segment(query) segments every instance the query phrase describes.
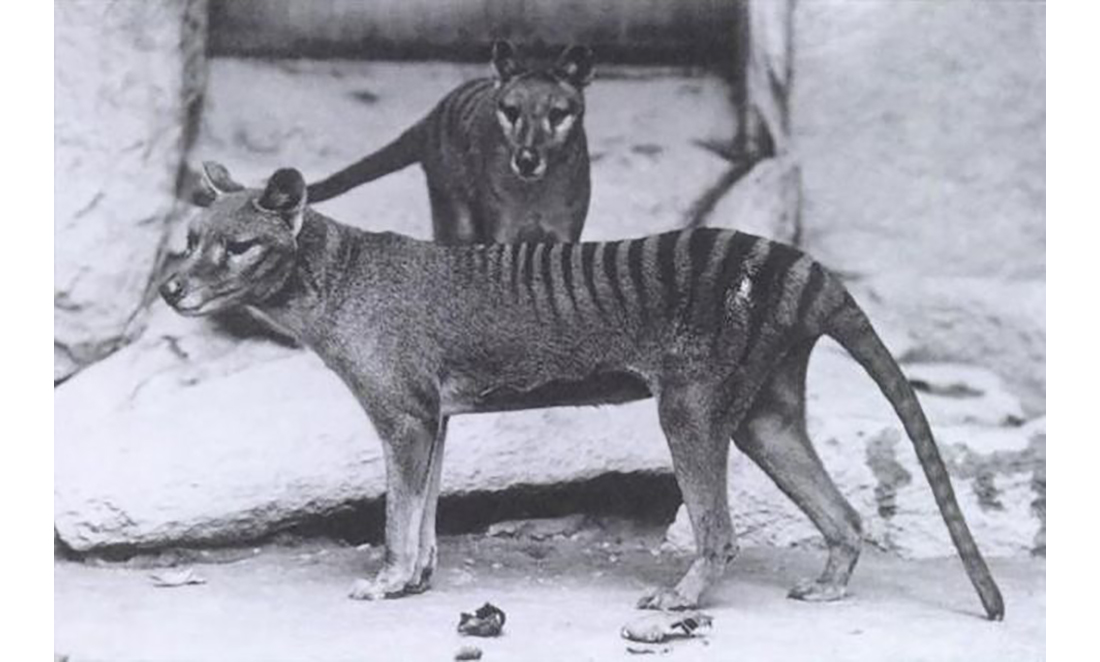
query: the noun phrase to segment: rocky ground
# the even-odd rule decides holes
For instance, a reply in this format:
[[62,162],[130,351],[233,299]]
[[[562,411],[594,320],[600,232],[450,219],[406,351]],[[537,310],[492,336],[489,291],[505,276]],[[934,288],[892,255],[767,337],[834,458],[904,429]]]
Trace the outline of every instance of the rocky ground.
[[[848,601],[832,604],[804,604],[783,597],[793,583],[820,570],[822,550],[746,548],[703,611],[713,617],[712,631],[700,637],[658,646],[633,645],[620,637],[620,627],[641,615],[631,605],[648,586],[674,581],[687,559],[660,549],[661,530],[641,528],[622,521],[604,520],[563,536],[492,537],[481,534],[443,537],[436,586],[427,594],[378,603],[350,601],[344,597],[352,579],[378,568],[382,551],[327,542],[288,540],[261,548],[163,554],[117,563],[82,564],[59,560],[55,567],[55,651],[72,662],[95,660],[282,661],[321,660],[450,660],[462,645],[477,645],[486,660],[608,660],[634,658],[628,647],[671,660],[906,661],[1034,661],[1045,657],[1045,560],[1025,557],[993,560],[992,569],[1006,596],[1007,616],[1003,623],[988,623],[956,559],[905,561],[867,549],[856,571]],[[472,611],[488,600],[503,609],[507,616],[502,637],[493,639],[464,638],[454,631],[461,611]],[[151,574],[190,570],[206,583],[169,588],[154,587]]]

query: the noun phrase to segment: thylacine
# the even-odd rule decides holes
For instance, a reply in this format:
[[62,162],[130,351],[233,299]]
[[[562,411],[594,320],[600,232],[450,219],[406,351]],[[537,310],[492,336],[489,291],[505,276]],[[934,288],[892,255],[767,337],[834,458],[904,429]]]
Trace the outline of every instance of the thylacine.
[[184,315],[201,315],[241,305],[258,310],[292,331],[346,382],[366,411],[382,439],[387,467],[386,561],[375,580],[357,582],[352,597],[384,597],[425,590],[435,565],[435,516],[447,417],[458,413],[625,401],[654,396],[697,543],[697,557],[678,584],[645,596],[639,606],[674,609],[694,606],[736,553],[725,488],[730,437],[813,520],[829,545],[824,574],[791,590],[794,598],[829,601],[842,597],[861,544],[859,517],[830,480],[805,433],[804,382],[811,349],[822,334],[834,338],[865,368],[894,407],[915,448],[947,527],[990,619],[1003,617],[1003,600],[967,528],[927,422],[913,390],[865,316],[837,278],[797,249],[742,233],[697,229],[611,243],[443,246],[392,234],[375,234],[340,225],[307,207],[304,181],[296,170],[277,170],[263,191],[244,189],[221,167],[211,164],[205,169],[217,199],[192,224],[187,258],[161,288],[164,299]]
[[466,82],[445,96],[429,114],[388,145],[308,188],[310,202],[325,201],[354,187],[419,162],[425,170],[432,212],[434,240],[446,244],[534,241],[578,241],[586,217],[590,195],[589,157],[583,123],[585,107],[583,90],[593,75],[592,53],[581,45],[566,49],[553,67],[527,70],[516,61],[514,49],[506,42],[495,42],[492,54],[493,77]]

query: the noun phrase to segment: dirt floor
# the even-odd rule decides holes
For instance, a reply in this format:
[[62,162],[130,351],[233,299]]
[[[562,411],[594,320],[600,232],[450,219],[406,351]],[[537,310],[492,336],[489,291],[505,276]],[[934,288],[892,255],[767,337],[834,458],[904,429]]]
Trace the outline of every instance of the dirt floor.
[[[382,550],[317,540],[289,541],[253,549],[169,553],[117,563],[57,561],[55,568],[55,651],[72,662],[95,660],[279,661],[330,660],[451,660],[460,647],[473,644],[483,650],[483,660],[606,660],[650,657],[630,652],[619,631],[625,623],[648,613],[633,609],[634,602],[647,587],[674,580],[686,566],[686,558],[659,552],[659,532],[619,523],[548,539],[470,535],[444,537],[434,587],[426,594],[381,602],[357,602],[344,597],[353,579],[379,567]],[[1045,559],[995,559],[991,566],[1006,596],[1007,616],[1003,623],[988,623],[957,559],[907,561],[866,550],[855,575],[848,601],[830,604],[804,604],[784,598],[793,583],[820,570],[822,550],[745,549],[704,610],[713,617],[713,628],[705,636],[647,648],[654,657],[682,660],[904,660],[1031,661],[1045,658]],[[492,640],[457,635],[459,612],[475,610],[488,600],[508,614],[503,635]],[[190,569],[207,583],[169,588],[156,588],[149,576],[169,568]]]

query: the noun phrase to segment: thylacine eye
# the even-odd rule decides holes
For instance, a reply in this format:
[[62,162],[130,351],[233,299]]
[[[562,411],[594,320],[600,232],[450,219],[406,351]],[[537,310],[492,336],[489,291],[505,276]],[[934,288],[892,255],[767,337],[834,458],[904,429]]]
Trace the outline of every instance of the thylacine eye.
[[551,108],[548,114],[548,118],[551,125],[555,127],[559,126],[569,115],[570,111],[566,109],[556,108]]
[[502,103],[498,106],[500,111],[505,117],[510,124],[514,124],[518,121],[520,114],[520,110],[518,106],[506,103]]
[[187,234],[187,243],[185,253],[186,255],[190,255],[195,249],[198,245],[199,241],[198,233],[192,231]]
[[227,241],[226,246],[226,251],[231,255],[240,255],[246,252],[254,246],[258,245],[259,241],[256,239],[249,239],[251,240],[235,241]]

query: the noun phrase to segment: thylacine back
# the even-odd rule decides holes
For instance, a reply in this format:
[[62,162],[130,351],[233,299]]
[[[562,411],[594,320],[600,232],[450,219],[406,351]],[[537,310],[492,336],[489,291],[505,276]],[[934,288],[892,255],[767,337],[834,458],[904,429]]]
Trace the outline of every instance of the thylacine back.
[[385,147],[308,188],[310,202],[325,201],[352,188],[418,162],[425,171],[432,211],[434,239],[443,243],[508,242],[527,240],[576,241],[581,233],[590,197],[589,157],[583,123],[585,108],[583,90],[592,77],[592,53],[585,47],[567,48],[553,67],[526,70],[517,62],[513,48],[504,41],[493,45],[493,77],[469,81],[451,92],[424,118]]
[[678,584],[644,596],[639,606],[664,609],[693,607],[737,553],[725,490],[730,437],[812,520],[825,537],[830,555],[821,576],[792,588],[791,597],[818,601],[842,598],[861,547],[860,517],[839,492],[816,455],[805,429],[805,374],[812,347],[823,334],[837,340],[867,371],[893,406],[913,444],[958,552],[990,619],[1003,617],[1004,602],[969,532],[916,394],[854,300],[835,276],[797,249],[742,233],[697,229],[610,243],[443,246],[391,234],[372,234],[335,223],[305,207],[305,185],[296,170],[277,171],[263,192],[244,190],[217,167],[207,173],[221,192],[210,211],[194,220],[190,254],[162,289],[165,299],[184,314],[204,314],[234,306],[254,307],[292,331],[350,385],[387,446],[387,561],[376,579],[356,584],[352,597],[391,597],[426,589],[435,565],[435,511],[447,417],[466,412],[614,402],[653,396],[696,538],[697,557]]

